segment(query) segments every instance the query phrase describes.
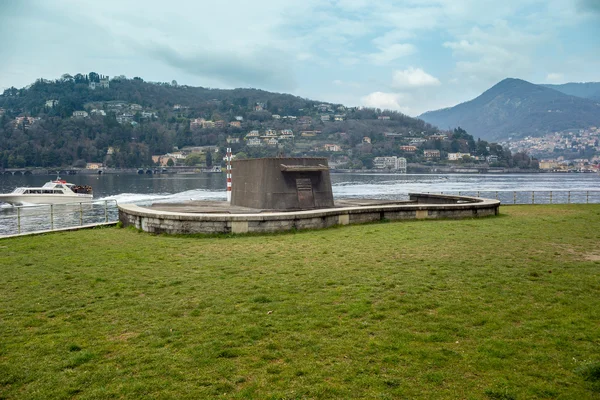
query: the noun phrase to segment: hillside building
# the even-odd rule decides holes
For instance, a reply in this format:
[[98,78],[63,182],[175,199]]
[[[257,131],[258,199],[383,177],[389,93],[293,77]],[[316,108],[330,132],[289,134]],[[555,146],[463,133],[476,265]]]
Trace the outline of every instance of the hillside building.
[[417,147],[413,145],[402,145],[404,146],[399,146],[399,148],[401,151],[408,152],[415,152],[417,151]]
[[440,152],[439,150],[435,150],[427,149],[429,150],[424,150],[424,158],[430,160],[435,159],[439,159],[440,157]]
[[74,111],[73,113],[73,117],[78,118],[86,118],[88,117],[88,113],[85,111]]
[[448,160],[451,161],[456,161],[460,160],[464,157],[466,156],[471,157],[470,153],[463,153],[457,152],[459,153],[448,153]]
[[407,166],[406,158],[394,156],[389,156],[387,157],[375,157],[373,160],[373,167],[376,169],[385,169],[397,171],[401,173],[406,173],[406,164]]

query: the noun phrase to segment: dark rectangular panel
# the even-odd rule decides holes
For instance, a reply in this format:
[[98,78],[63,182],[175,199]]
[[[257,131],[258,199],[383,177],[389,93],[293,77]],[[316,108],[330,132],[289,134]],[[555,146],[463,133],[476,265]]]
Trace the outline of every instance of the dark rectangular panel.
[[314,197],[311,180],[308,178],[296,178],[296,185],[298,196],[298,200],[300,208],[314,208]]

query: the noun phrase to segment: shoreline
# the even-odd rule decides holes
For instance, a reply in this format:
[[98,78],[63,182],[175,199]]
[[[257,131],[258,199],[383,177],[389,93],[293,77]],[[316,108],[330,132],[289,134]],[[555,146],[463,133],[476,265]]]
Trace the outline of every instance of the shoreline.
[[[407,171],[403,173],[397,170],[377,169],[348,169],[330,168],[330,173],[339,174],[339,173],[370,174],[374,173],[395,175],[412,174],[432,175],[439,174],[453,174],[470,175],[487,174],[496,175],[519,174],[591,174],[598,172],[560,171],[541,170],[513,168],[490,168],[464,167],[454,168],[442,166],[432,166],[428,167],[420,166],[408,166]],[[199,175],[219,173],[224,173],[221,171],[207,170],[201,170],[193,168],[186,168],[160,169],[153,167],[143,167],[145,168],[105,169],[96,170],[59,168],[52,169],[44,168],[28,168],[0,170],[0,176],[58,175],[64,176],[81,175],[115,175],[119,174],[144,175]]]

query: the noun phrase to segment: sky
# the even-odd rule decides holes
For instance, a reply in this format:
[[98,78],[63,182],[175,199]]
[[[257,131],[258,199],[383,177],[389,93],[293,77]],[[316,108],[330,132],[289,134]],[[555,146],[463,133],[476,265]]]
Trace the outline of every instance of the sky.
[[396,110],[412,116],[472,99],[504,78],[520,78],[535,83],[555,83],[600,81],[600,0],[244,0],[181,0],[172,2],[124,0],[83,1],[77,0],[0,0],[0,90],[13,86],[24,87],[39,78],[55,79],[65,74],[96,72],[105,75],[139,76],[148,81],[167,82],[215,88],[251,87],[353,106],[365,106]]

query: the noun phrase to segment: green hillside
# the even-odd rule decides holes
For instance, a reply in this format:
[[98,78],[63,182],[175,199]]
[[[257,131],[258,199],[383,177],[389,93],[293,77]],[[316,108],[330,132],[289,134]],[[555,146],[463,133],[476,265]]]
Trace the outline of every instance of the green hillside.
[[511,137],[522,137],[530,135],[542,135],[547,133],[569,129],[577,129],[600,125],[600,103],[592,100],[568,95],[544,86],[537,85],[518,79],[505,79],[474,99],[451,108],[427,112],[421,115],[420,118],[442,129],[449,129],[459,126],[465,129],[471,134],[487,140],[501,140]]
[[545,84],[541,86],[543,86],[556,90],[568,95],[600,101],[600,82],[587,82],[583,83],[577,83],[555,84]]
[[[198,155],[185,160],[186,165],[195,166],[214,161],[218,163],[226,147],[232,147],[234,153],[249,157],[274,156],[283,154],[297,156],[325,156],[337,165],[359,169],[372,167],[374,156],[401,156],[412,162],[431,162],[425,155],[424,150],[440,150],[435,162],[447,162],[447,154],[453,151],[471,154],[462,163],[485,163],[488,155],[497,156],[496,166],[532,167],[528,156],[513,157],[510,152],[497,145],[476,140],[462,128],[443,132],[422,120],[409,117],[395,111],[352,107],[306,99],[288,94],[274,93],[256,89],[239,89],[227,90],[185,86],[169,83],[146,82],[141,78],[118,77],[109,79],[93,72],[88,74],[65,75],[54,81],[40,79],[26,88],[5,90],[0,97],[0,168],[72,166],[81,167],[91,162],[102,163],[108,167],[128,167],[151,166],[159,159],[155,157],[182,149],[186,156],[202,146],[216,146],[222,154],[208,158]],[[269,143],[267,131],[276,139]],[[293,134],[284,139],[282,131]],[[253,131],[258,140],[247,135]]]
[[[299,138],[302,131],[318,131],[315,144],[333,142],[349,149],[361,142],[364,136],[379,135],[388,132],[420,136],[436,133],[436,129],[422,121],[396,112],[386,112],[386,120],[377,119],[382,115],[382,110],[350,108],[337,104],[319,102],[287,94],[273,93],[256,89],[221,90],[177,85],[173,83],[151,83],[137,77],[132,79],[114,78],[109,81],[97,73],[64,76],[54,81],[40,79],[26,88],[5,90],[0,99],[0,167],[73,165],[74,163],[103,162],[110,166],[124,167],[152,164],[151,155],[168,153],[176,147],[217,145],[225,148],[228,137],[240,139],[240,143],[229,144],[236,151],[243,150],[254,155],[272,155],[296,152],[292,141],[275,147],[247,148],[243,138],[250,130],[291,129]],[[214,125],[203,126],[193,124],[201,118]],[[81,118],[75,118],[73,112],[85,111]],[[107,158],[108,148],[114,148],[115,152]],[[101,82],[107,82],[108,88],[101,87]],[[378,155],[369,150],[366,155]]]

